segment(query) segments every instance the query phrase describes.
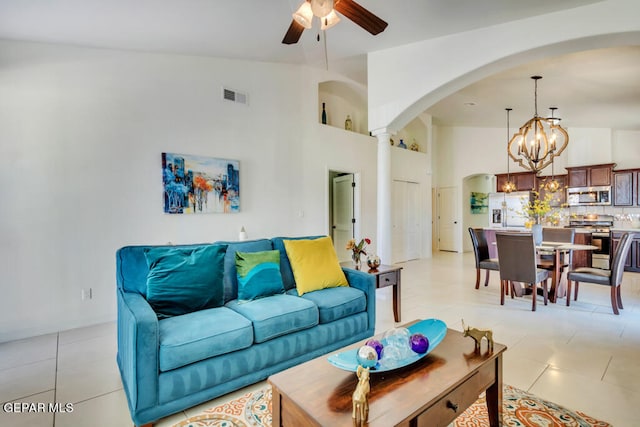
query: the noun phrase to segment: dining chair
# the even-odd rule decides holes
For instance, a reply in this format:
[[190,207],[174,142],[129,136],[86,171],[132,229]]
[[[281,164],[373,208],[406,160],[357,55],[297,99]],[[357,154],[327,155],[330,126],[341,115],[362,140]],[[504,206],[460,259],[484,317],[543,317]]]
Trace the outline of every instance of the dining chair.
[[483,285],[488,286],[490,270],[499,271],[499,264],[498,260],[494,258],[490,258],[488,245],[482,228],[475,228],[469,227],[469,231],[471,238],[475,255],[476,269],[476,280],[475,289],[479,289],[481,270],[486,270],[485,283]]
[[513,281],[532,285],[532,311],[536,311],[537,291],[537,283],[541,284],[543,292],[544,305],[548,305],[548,285],[549,271],[537,267],[537,258],[535,245],[533,235],[529,233],[498,233],[496,234],[501,284],[501,305],[504,305],[504,298],[507,287],[511,290],[511,297],[514,297]]
[[[543,227],[543,242],[551,242],[574,243],[575,237],[575,229],[571,228]],[[541,254],[538,263],[538,267],[543,269],[552,271],[554,268],[554,254]],[[560,267],[560,277],[565,269],[572,265],[572,251],[568,251],[567,255],[563,252]],[[556,279],[559,281],[560,278]]]
[[570,297],[572,282],[575,282],[574,301],[577,301],[579,284],[581,282],[610,286],[611,304],[614,314],[619,315],[619,309],[623,309],[620,290],[624,269],[624,264],[636,233],[628,232],[623,234],[619,244],[616,249],[611,264],[612,268],[608,270],[586,267],[581,267],[571,271],[568,274],[567,298],[566,305],[570,306]]

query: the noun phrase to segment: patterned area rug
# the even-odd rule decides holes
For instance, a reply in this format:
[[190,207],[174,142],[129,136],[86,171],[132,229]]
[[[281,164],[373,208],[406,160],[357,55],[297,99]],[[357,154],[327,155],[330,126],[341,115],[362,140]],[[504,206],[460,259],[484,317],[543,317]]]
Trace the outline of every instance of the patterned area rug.
[[[578,411],[573,411],[508,385],[504,385],[503,402],[504,411],[503,416],[503,425],[518,427],[611,427],[608,423],[594,419]],[[268,427],[272,427],[271,408],[271,387],[247,394],[231,401],[204,411],[197,415],[176,424],[172,427]],[[484,396],[481,396],[477,401],[455,420],[453,427],[488,427],[489,423]]]

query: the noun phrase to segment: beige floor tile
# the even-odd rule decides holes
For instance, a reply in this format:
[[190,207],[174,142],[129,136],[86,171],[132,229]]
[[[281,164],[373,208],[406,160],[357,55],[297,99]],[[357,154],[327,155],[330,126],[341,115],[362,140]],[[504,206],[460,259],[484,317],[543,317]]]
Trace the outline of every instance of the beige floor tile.
[[55,389],[56,359],[49,359],[43,361],[35,362],[17,367],[6,369],[0,371],[0,402],[5,402],[38,394]]
[[44,335],[10,342],[0,343],[0,370],[19,366],[56,357],[58,334],[48,334]]
[[116,362],[115,357],[107,356],[99,359],[85,360],[79,361],[74,365],[68,365],[63,368],[59,367],[57,379],[57,396],[58,401],[71,402],[75,403],[116,391],[123,388]]
[[107,337],[107,339],[116,335],[116,322],[110,322],[64,331],[59,334],[60,345],[70,344],[79,341],[102,337]]

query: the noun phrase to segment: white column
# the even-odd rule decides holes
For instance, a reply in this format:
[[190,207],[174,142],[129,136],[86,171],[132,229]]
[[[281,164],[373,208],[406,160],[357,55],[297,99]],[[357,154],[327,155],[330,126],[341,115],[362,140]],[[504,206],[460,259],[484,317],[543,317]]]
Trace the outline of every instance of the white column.
[[377,252],[383,264],[392,264],[392,227],[391,216],[392,212],[391,207],[391,155],[390,134],[387,130],[383,130],[375,135],[378,140],[377,170],[378,174],[377,181]]

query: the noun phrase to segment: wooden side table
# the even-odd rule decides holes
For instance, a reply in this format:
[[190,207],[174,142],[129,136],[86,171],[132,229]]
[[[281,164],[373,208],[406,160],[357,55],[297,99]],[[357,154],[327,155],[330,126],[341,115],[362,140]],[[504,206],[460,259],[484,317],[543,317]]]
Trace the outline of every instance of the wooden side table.
[[[401,273],[402,267],[381,264],[377,270],[368,270],[366,263],[362,263],[363,268],[360,270],[375,276],[377,289],[386,287],[393,286],[393,310],[395,322],[401,322]],[[354,268],[353,262],[342,262],[341,266],[349,268]]]
[[368,273],[374,275],[376,279],[376,288],[382,288],[390,286],[393,286],[393,310],[395,322],[401,322],[401,273],[402,267],[381,264],[377,270],[369,270]]

